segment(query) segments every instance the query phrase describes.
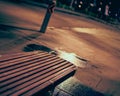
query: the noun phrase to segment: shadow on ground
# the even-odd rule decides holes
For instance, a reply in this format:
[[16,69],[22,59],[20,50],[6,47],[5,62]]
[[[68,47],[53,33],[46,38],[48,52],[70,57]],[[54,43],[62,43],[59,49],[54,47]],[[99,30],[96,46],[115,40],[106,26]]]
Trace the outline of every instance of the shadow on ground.
[[37,30],[32,29],[28,28],[25,28],[16,26],[10,25],[0,24],[0,29],[6,30],[5,31],[9,30],[13,29],[12,30],[16,29],[21,30],[34,31],[36,32]]
[[23,51],[27,52],[40,50],[45,52],[49,52],[48,53],[53,51],[55,51],[43,45],[32,44],[28,44],[28,45],[24,47]]
[[93,90],[93,89],[86,86],[82,84],[74,77],[73,77],[71,78],[70,78],[62,83],[56,87],[53,93],[53,96],[105,96],[103,94]]
[[0,50],[4,50],[2,52],[4,53],[8,51],[8,49],[11,50],[16,47],[22,46],[26,43],[35,39],[41,35],[40,32],[39,32],[36,30],[31,29],[17,26],[12,25],[0,24],[0,41],[1,45],[0,46]]

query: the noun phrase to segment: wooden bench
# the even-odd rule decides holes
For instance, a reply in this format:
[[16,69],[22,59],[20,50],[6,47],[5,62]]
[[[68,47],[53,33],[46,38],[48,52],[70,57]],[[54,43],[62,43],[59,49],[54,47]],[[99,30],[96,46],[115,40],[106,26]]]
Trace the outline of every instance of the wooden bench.
[[56,56],[45,52],[39,51],[35,52],[28,52],[18,53],[10,55],[4,55],[0,57],[0,96],[33,96],[37,93],[50,86],[54,86],[58,84],[62,81],[73,75],[76,69],[76,67],[72,64],[71,63]]

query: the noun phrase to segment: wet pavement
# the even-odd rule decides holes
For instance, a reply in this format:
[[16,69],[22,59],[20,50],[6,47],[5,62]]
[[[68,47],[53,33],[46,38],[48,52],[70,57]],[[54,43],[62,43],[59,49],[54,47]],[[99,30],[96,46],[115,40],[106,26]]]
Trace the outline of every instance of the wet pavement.
[[[15,53],[18,52],[26,52],[30,51],[39,50],[45,51],[59,56],[75,64],[78,68],[75,75],[74,74],[75,79],[69,80],[72,81],[76,80],[70,85],[65,85],[73,86],[75,82],[78,89],[84,91],[85,90],[89,93],[88,91],[91,90],[91,94],[92,93],[94,89],[95,95],[97,91],[98,92],[106,94],[109,96],[120,96],[120,75],[119,77],[120,71],[119,69],[120,65],[120,59],[119,61],[120,55],[120,35],[119,30],[113,27],[92,20],[87,18],[75,16],[73,15],[56,12],[53,15],[47,29],[45,34],[38,33],[46,10],[40,7],[26,4],[19,4],[7,3],[0,1],[0,55],[5,54]],[[69,87],[65,89],[67,92],[71,90],[70,89]],[[83,86],[83,90],[78,88],[78,86]],[[32,47],[32,49],[27,50],[29,49],[26,47]],[[61,88],[56,87],[59,89]],[[79,82],[77,82],[78,79]]]
[[69,53],[61,50],[48,48],[47,46],[34,44],[29,44],[25,46],[23,50],[23,51],[27,52],[40,50],[43,51],[47,52],[51,54],[53,54],[59,57],[72,63],[76,66],[82,68],[89,67],[91,66],[87,64],[87,60],[84,59],[78,56],[74,53]]
[[[103,96],[105,95],[101,93],[96,91],[93,89],[84,85],[83,83],[78,80],[74,77],[74,76],[66,80],[57,86],[55,88],[53,92],[49,91],[48,90],[47,94],[43,94],[46,96],[52,96],[50,95],[55,96]],[[53,54],[61,58],[70,62],[79,68],[85,68],[92,67],[92,65],[88,65],[87,60],[84,59],[77,56],[76,54],[72,53],[68,53],[64,51],[59,50],[55,50],[51,49],[46,46],[34,44],[30,44],[26,46],[25,46],[23,51],[27,52],[36,51],[44,51],[50,53],[48,54]]]
[[53,93],[53,96],[105,96],[103,94],[93,90],[93,89],[90,88],[84,85],[74,77],[73,77],[71,78],[70,78],[62,83],[56,87]]

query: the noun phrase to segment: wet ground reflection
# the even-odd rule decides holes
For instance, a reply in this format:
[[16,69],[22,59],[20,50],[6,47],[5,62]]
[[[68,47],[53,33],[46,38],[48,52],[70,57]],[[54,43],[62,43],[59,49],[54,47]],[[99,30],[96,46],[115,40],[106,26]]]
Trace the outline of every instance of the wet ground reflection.
[[57,55],[59,57],[72,63],[78,67],[82,68],[89,67],[88,63],[87,65],[87,60],[84,59],[78,56],[74,53],[70,53],[60,50],[56,49],[56,50],[51,49],[43,45],[32,44],[28,44],[25,48],[24,46],[24,51],[26,51],[26,52],[39,50],[47,52],[51,54]]
[[[104,96],[104,95],[98,92],[97,92],[90,88],[84,85],[74,77],[72,77],[68,79],[63,82],[57,86],[56,86],[54,91],[52,92],[46,92],[46,95],[43,96]],[[83,68],[90,66],[87,64],[87,60],[84,59],[80,57],[73,53],[70,53],[56,49],[56,50],[51,49],[43,45],[31,44],[27,44],[29,45],[25,46],[23,50],[27,52],[33,51],[37,51],[38,50],[47,52],[51,54],[53,54],[60,57],[61,58],[62,58],[72,63],[78,67]]]
[[75,27],[77,28],[73,28],[71,29],[77,32],[79,32],[82,33],[80,32],[92,34],[96,34],[100,29],[94,28],[83,28]]
[[57,53],[59,57],[68,61],[72,63],[78,67],[84,68],[88,66],[87,64],[87,60],[84,59],[78,56],[74,53],[68,53],[64,51],[58,50],[57,49]]

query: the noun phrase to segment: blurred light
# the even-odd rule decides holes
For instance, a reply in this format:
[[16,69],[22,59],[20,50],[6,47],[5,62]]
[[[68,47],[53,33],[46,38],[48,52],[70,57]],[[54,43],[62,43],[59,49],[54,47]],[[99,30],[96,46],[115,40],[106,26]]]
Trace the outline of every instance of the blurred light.
[[92,3],[90,3],[90,6],[93,7],[95,5]]
[[102,5],[102,2],[100,2],[100,5]]
[[98,8],[99,13],[101,10],[101,8]]
[[111,5],[111,2],[108,3]]
[[75,1],[75,4],[77,4],[77,1]]
[[83,6],[80,5],[77,7],[81,8]]
[[80,0],[80,4],[83,4],[82,0],[81,2]]

